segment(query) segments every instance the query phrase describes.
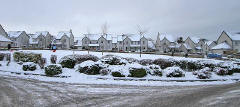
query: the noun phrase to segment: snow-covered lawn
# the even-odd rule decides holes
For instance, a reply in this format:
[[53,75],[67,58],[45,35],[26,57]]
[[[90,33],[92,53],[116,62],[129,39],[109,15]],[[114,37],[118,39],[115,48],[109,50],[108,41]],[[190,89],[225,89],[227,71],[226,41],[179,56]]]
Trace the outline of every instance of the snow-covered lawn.
[[[196,76],[191,73],[193,72],[185,72],[185,77],[175,77],[171,78],[167,77],[165,73],[164,72],[162,77],[156,76],[148,75],[140,79],[146,79],[146,81],[132,81],[116,80],[110,75],[103,76],[99,75],[87,75],[82,73],[76,72],[76,69],[73,69],[63,68],[63,73],[59,75],[66,76],[72,76],[68,78],[62,78],[50,77],[31,75],[18,75],[12,74],[8,72],[2,72],[0,71],[0,75],[6,75],[17,76],[23,78],[28,78],[40,80],[45,81],[64,82],[69,83],[95,84],[107,84],[128,85],[136,85],[157,86],[178,85],[201,85],[220,84],[224,84],[236,82],[231,79],[240,79],[240,73],[234,73],[233,75],[229,76],[219,76],[214,73],[212,74],[211,79],[207,79],[210,80],[215,80],[219,79],[220,80],[225,79],[226,81],[201,82],[198,81],[194,82],[177,82],[151,81],[147,81],[151,79],[162,80],[201,80],[196,77]],[[140,54],[124,53],[110,53],[104,52],[102,56],[102,52],[91,52],[89,53],[100,58],[105,55],[109,55],[108,54],[120,56],[126,58],[134,58],[139,60],[144,59],[157,59],[159,58],[172,60],[179,60],[198,61],[200,60],[205,62],[218,63],[223,63],[229,65],[230,63],[230,65],[234,63],[233,61],[224,61],[211,59],[193,58],[176,57],[160,55],[144,54],[143,53],[141,59],[139,55]],[[36,53],[41,53],[43,58],[47,58],[47,62],[46,66],[50,64],[50,59],[51,55],[57,55],[58,62],[61,58],[67,55],[77,54],[82,55],[88,54],[88,52],[86,51],[74,51],[62,50],[58,50],[55,52],[53,52],[49,50],[28,50],[28,51]],[[23,71],[22,69],[22,65],[20,65],[13,61],[13,57],[11,60],[12,60],[9,66],[6,66],[7,62],[5,61],[0,61],[1,67],[0,65],[0,70],[4,71],[18,72],[25,73],[45,74],[43,69],[42,71],[39,66],[37,66],[37,70],[33,71]],[[123,66],[125,65],[115,66],[113,65],[108,68],[113,69],[126,69],[123,67],[132,66],[130,65]],[[0,51],[0,53],[14,53],[15,51],[11,52],[7,51]],[[129,77],[125,77],[123,78],[130,79],[137,80],[137,78]],[[138,65],[131,65],[133,66],[137,66]]]

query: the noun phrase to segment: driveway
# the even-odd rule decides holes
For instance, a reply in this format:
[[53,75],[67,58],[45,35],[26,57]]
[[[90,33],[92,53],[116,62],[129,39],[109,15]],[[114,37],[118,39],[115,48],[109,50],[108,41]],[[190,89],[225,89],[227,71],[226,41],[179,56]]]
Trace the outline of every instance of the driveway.
[[7,107],[12,106],[25,107],[29,107],[36,106],[34,107],[51,106],[89,106],[142,106],[146,107],[150,106],[163,107],[200,107],[204,106],[223,107],[238,107],[240,104],[240,83],[224,85],[200,86],[160,86],[156,87],[138,86],[109,85],[100,85],[78,84],[59,83],[53,82],[44,82],[36,80],[30,79],[24,79],[16,77],[2,76],[0,74],[0,106]]

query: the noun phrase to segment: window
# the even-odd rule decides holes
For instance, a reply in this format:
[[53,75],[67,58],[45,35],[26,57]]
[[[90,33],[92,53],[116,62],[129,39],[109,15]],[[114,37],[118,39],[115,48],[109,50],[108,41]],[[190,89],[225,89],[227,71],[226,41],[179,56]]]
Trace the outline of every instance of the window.
[[145,41],[143,41],[143,46],[145,43]]
[[87,40],[86,39],[85,44],[87,44]]
[[126,43],[128,46],[128,41]]
[[100,42],[103,43],[103,41]]
[[108,44],[110,44],[110,41],[108,41]]

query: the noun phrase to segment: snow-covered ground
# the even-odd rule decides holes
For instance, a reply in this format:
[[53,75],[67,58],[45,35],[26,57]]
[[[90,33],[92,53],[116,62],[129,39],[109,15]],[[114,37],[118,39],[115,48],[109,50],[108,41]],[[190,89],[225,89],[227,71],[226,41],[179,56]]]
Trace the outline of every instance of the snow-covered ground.
[[[64,82],[69,83],[93,84],[107,84],[128,85],[134,85],[155,86],[159,86],[180,85],[200,85],[221,84],[225,84],[237,82],[232,80],[233,79],[240,79],[240,73],[234,73],[233,75],[229,76],[219,76],[214,73],[212,75],[211,79],[208,80],[215,80],[219,79],[220,80],[224,79],[225,81],[200,82],[201,81],[189,82],[178,82],[170,81],[172,82],[160,81],[147,81],[152,79],[159,80],[201,80],[196,77],[196,76],[191,73],[193,72],[185,72],[185,77],[171,78],[165,76],[167,75],[163,73],[163,76],[159,77],[160,76],[154,76],[148,75],[140,79],[145,79],[145,81],[137,81],[138,79],[137,78],[129,77],[123,77],[127,79],[132,79],[132,81],[117,80],[113,80],[117,78],[115,78],[110,75],[105,76],[97,75],[88,75],[77,72],[76,73],[76,69],[73,69],[63,68],[63,73],[59,75],[66,76],[72,76],[68,78],[63,78],[49,77],[33,75],[22,75],[24,74],[19,75],[13,74],[9,72],[2,72],[0,71],[0,75],[10,75],[19,77],[24,78],[28,78],[40,80],[45,81]],[[105,52],[104,51],[103,56],[101,52],[90,52],[90,54],[94,55],[100,58],[105,55],[111,54],[123,57],[134,58],[139,60],[144,59],[157,59],[159,58],[166,59],[196,61],[200,60],[206,62],[216,63],[233,64],[233,62],[231,61],[224,61],[211,59],[193,58],[176,57],[160,55],[144,54],[143,53],[141,59],[139,55],[140,54],[124,53],[109,53]],[[28,50],[28,51],[36,53],[41,53],[43,58],[47,58],[47,62],[46,66],[50,64],[50,59],[51,55],[57,55],[58,62],[63,56],[69,55],[76,54],[84,55],[89,53],[86,51],[74,51],[62,50],[58,50],[55,52],[53,52],[49,50]],[[13,61],[13,57],[12,60],[9,66],[6,66],[7,62],[5,61],[0,61],[1,67],[0,65],[0,70],[4,71],[18,72],[23,73],[27,73],[44,74],[44,70],[40,69],[38,65],[37,70],[33,71],[23,71],[22,69],[22,65],[20,65]],[[8,51],[0,51],[0,53],[11,53]],[[112,66],[111,70],[112,69],[115,69],[120,66]],[[10,52],[14,54],[15,51]]]

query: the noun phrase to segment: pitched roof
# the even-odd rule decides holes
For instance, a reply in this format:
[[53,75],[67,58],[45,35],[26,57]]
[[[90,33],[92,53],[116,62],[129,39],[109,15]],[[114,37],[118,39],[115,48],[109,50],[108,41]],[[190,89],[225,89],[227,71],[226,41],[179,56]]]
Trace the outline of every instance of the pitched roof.
[[152,41],[148,41],[148,48],[155,49],[156,49],[155,46],[154,42]]
[[38,35],[42,35],[46,37],[49,32],[47,31],[39,31],[35,33]]
[[168,34],[160,34],[159,38],[161,41],[165,38],[171,42],[175,42],[176,41],[176,37],[173,36]]
[[72,34],[71,31],[62,31],[58,32],[58,35],[56,37],[56,39],[60,39],[65,35],[70,38],[71,34]]
[[76,40],[76,44],[73,46],[82,46],[82,38],[84,37],[75,37],[74,39]]
[[9,37],[14,37],[15,38],[20,36],[24,31],[9,31],[8,34]]
[[189,37],[195,44],[199,42],[201,38],[197,37]]
[[85,34],[83,35],[91,40],[98,40],[101,36],[101,34]]
[[236,32],[232,31],[233,32],[229,32],[223,31],[233,40],[240,40],[240,32]]
[[212,49],[231,49],[231,47],[228,43],[224,42],[222,43],[221,43],[213,47]]
[[112,37],[112,43],[117,43],[118,39],[117,37]]
[[0,35],[0,41],[3,42],[13,42],[11,40],[2,35]]

